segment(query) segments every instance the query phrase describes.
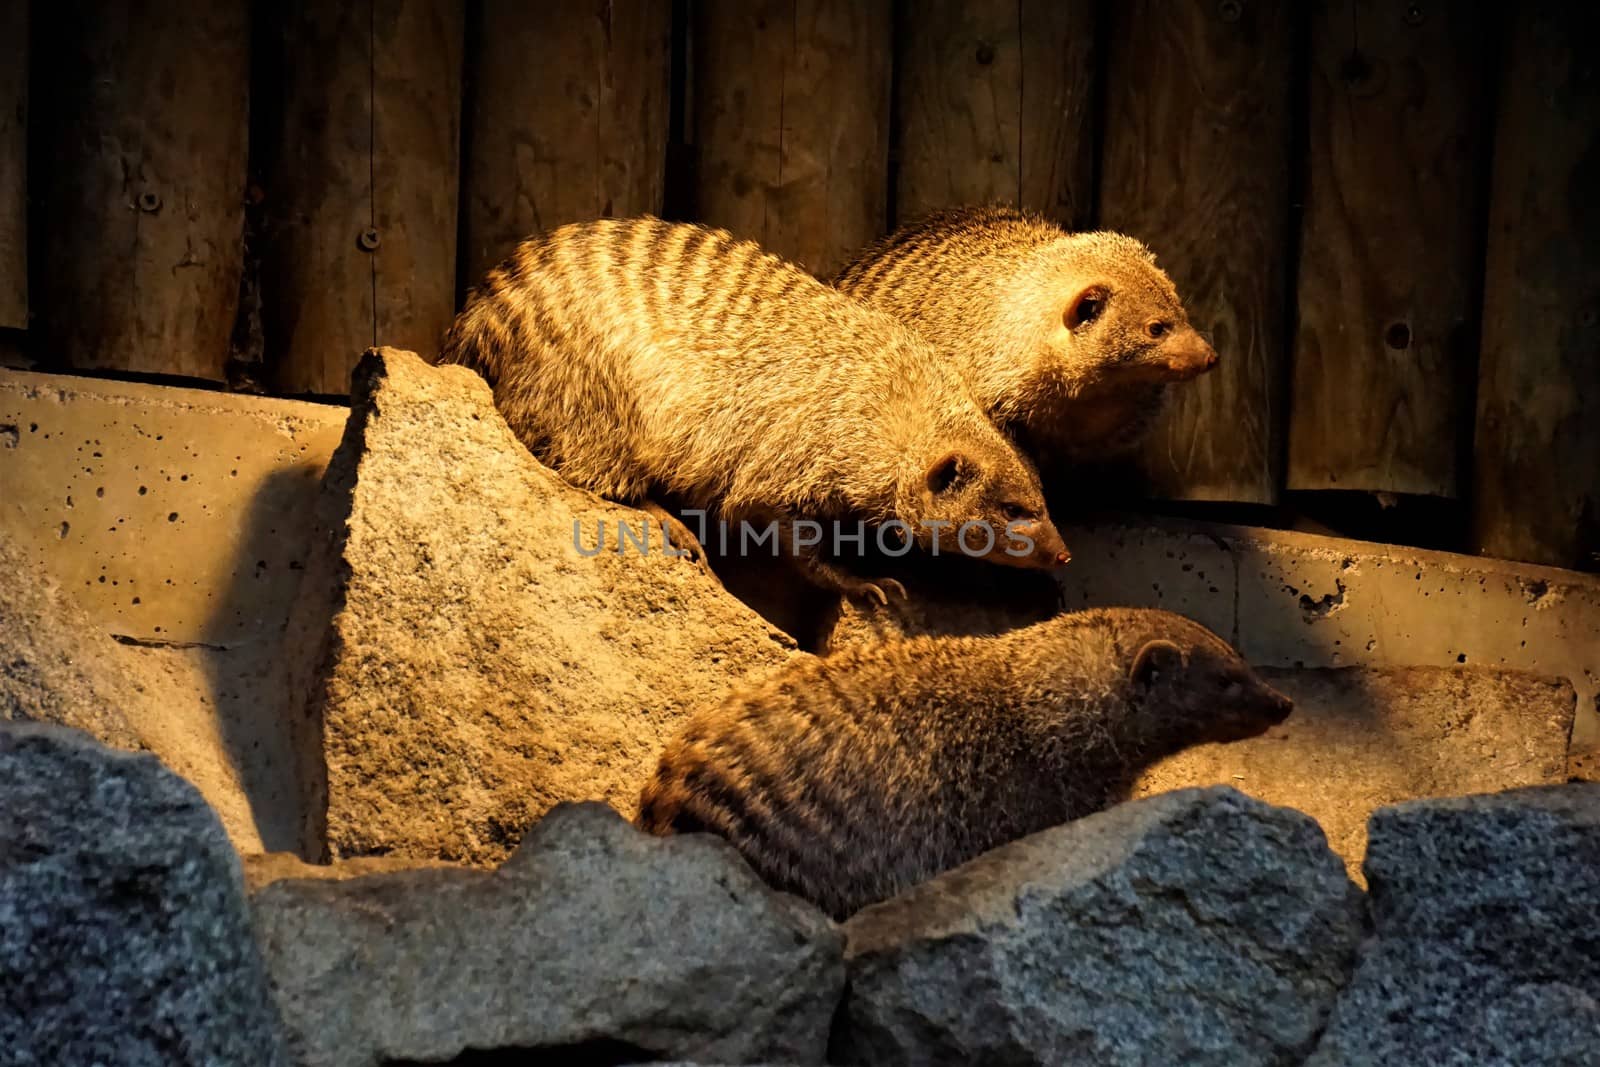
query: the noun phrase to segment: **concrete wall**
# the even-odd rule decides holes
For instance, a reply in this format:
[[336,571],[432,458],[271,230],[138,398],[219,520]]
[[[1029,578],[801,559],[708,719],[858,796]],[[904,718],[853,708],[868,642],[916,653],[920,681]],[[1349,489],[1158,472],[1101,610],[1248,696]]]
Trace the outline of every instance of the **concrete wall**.
[[0,372],[0,535],[12,539],[70,592],[92,621],[138,650],[170,688],[175,717],[191,707],[213,707],[218,740],[246,788],[262,839],[268,849],[293,848],[298,808],[283,717],[283,676],[277,660],[278,641],[298,584],[312,506],[324,468],[343,431],[345,408],[193,390],[13,371]]

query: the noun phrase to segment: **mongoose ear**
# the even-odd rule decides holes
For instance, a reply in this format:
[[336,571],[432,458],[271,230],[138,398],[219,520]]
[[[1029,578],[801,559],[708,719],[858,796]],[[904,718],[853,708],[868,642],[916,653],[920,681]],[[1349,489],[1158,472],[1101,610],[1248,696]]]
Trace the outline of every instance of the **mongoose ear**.
[[1103,285],[1095,284],[1087,287],[1077,293],[1068,304],[1063,316],[1063,323],[1071,331],[1097,320],[1104,311],[1110,295],[1109,290]]
[[927,487],[935,494],[943,493],[970,477],[976,466],[967,456],[958,452],[951,452],[942,456],[931,465],[925,475]]
[[1176,643],[1163,639],[1153,639],[1144,644],[1135,655],[1129,673],[1130,680],[1137,686],[1147,687],[1155,683],[1163,673],[1175,673],[1187,665],[1187,655]]

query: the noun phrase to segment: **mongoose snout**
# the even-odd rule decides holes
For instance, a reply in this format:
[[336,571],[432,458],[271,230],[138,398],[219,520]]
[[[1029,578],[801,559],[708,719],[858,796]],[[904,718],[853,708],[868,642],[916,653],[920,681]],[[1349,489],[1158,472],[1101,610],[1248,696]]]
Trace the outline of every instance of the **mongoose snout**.
[[1007,539],[1004,549],[990,557],[995,562],[1023,568],[1048,569],[1067,564],[1072,557],[1062,537],[1052,522],[1046,516],[1035,519],[1009,522],[1006,528]]
[[1216,367],[1220,360],[1213,346],[1190,326],[1175,332],[1162,343],[1159,358],[1164,361],[1166,371],[1165,380],[1175,382],[1190,380]]

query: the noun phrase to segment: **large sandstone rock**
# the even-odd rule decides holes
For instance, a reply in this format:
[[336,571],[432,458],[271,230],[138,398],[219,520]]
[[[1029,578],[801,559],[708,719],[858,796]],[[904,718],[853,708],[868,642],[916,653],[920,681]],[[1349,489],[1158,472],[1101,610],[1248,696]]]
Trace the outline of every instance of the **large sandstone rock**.
[[261,850],[262,844],[250,804],[213,712],[196,695],[136,649],[124,647],[88,620],[59,583],[34,563],[9,537],[0,533],[0,720],[54,723],[80,729],[102,743],[125,750],[152,750],[170,767],[194,784],[216,810],[237,848]]
[[[525,828],[560,800],[602,799],[630,815],[664,743],[693,709],[717,699],[739,678],[776,667],[795,654],[793,645],[686,559],[615,551],[618,522],[637,530],[643,515],[572,487],[535,461],[505,426],[483,381],[465,367],[430,367],[411,353],[381,349],[366,354],[356,371],[347,434],[330,464],[302,603],[290,637],[290,662],[312,667],[300,752],[311,764],[308,782],[325,784],[325,826],[308,826],[307,850],[343,857],[377,853],[493,864],[509,853]],[[587,558],[574,541],[592,551],[602,522],[606,550]]]
[[844,979],[839,929],[810,906],[764,887],[729,845],[708,835],[656,838],[637,832],[602,804],[561,805],[530,831],[509,861],[496,872],[433,870],[381,875],[341,882],[278,881],[253,896],[256,927],[296,1060],[307,1067],[373,1067],[391,1061],[440,1061],[471,1051],[522,1050],[533,1063],[543,1054],[605,1051],[606,1063],[679,1057],[704,1062],[821,1062]]
[[1229,1065],[1298,1063],[1309,1052],[1354,964],[1363,921],[1361,899],[1313,821],[1299,812],[1268,806],[1224,787],[1177,792],[1126,804],[1003,847],[890,901],[862,910],[846,924],[849,989],[832,1050],[839,1062],[877,1065],[931,1063]]
[[276,1065],[284,1062],[259,955],[251,938],[238,862],[218,820],[194,788],[164,769],[153,755],[109,751],[77,732],[54,726],[0,724],[0,1061],[9,1064],[114,1064],[120,1067],[207,1067],[214,1064]]
[[1600,882],[1600,784],[1585,783],[1441,800],[1420,800],[1381,810],[1373,816],[1366,865],[1376,938],[1365,951],[1354,981],[1340,999],[1327,1032],[1310,1062],[1317,1067],[1353,1064],[1591,1065],[1600,1063]]
[[1228,784],[1269,803],[1292,806],[1315,818],[1358,882],[1370,814],[1382,806],[1419,797],[1447,796],[1564,781],[1568,741],[1573,728],[1577,696],[1568,681],[1521,672],[1483,668],[1408,668],[1262,669],[1263,676],[1295,700],[1296,710],[1284,723],[1259,737],[1233,744],[1200,746],[1169,758],[1145,773],[1134,794],[1145,795],[1193,785]]

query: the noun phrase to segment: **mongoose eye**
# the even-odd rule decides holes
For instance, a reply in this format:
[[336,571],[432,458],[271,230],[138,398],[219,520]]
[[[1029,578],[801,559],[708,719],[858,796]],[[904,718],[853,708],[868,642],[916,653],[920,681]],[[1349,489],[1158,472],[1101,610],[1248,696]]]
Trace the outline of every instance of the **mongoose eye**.
[[1159,340],[1171,331],[1171,324],[1160,321],[1152,321],[1147,326],[1147,332],[1150,338]]
[[1064,316],[1064,324],[1070,329],[1077,329],[1094,321],[1100,317],[1104,310],[1110,294],[1102,288],[1094,287],[1084,291],[1067,310]]
[[1009,503],[1002,505],[1000,510],[1003,517],[1007,522],[1030,520],[1035,518],[1031,510],[1019,504]]

